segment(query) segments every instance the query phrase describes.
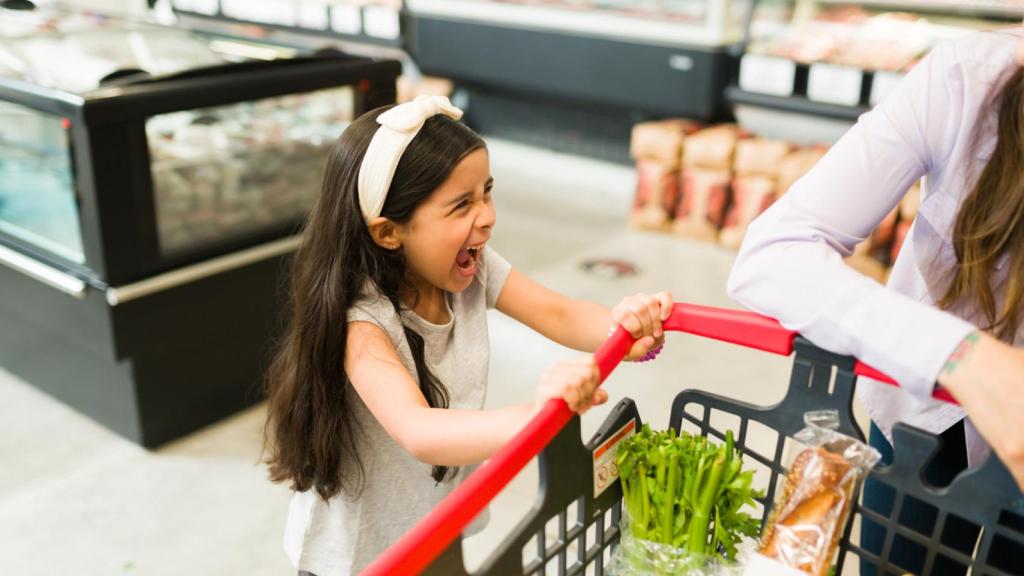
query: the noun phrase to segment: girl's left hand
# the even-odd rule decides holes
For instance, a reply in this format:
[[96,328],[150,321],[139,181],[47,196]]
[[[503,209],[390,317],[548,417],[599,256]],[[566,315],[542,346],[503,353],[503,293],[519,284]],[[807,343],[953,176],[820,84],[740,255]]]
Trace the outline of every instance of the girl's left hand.
[[673,300],[670,292],[664,291],[653,295],[649,295],[640,293],[626,298],[619,304],[612,309],[612,318],[616,325],[620,325],[628,331],[637,340],[626,357],[626,360],[635,361],[641,359],[650,351],[664,344],[664,331],[661,323],[671,315]]

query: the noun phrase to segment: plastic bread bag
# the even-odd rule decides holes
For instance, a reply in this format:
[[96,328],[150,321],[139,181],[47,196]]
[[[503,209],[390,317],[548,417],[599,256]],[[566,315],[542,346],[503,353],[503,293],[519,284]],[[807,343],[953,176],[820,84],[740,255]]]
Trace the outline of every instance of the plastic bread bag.
[[[778,497],[762,536],[759,557],[752,560],[745,571],[746,575],[793,574],[827,575],[862,482],[881,457],[877,450],[854,438],[838,432],[839,418],[836,410],[805,413],[806,427],[793,437],[806,446],[793,460],[786,478],[782,494]],[[778,571],[767,570],[774,563]]]

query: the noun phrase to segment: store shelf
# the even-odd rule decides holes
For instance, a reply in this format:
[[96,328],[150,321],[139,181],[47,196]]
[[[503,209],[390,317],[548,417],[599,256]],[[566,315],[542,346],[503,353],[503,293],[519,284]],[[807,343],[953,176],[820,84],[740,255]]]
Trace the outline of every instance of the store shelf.
[[703,14],[691,16],[632,12],[602,8],[572,9],[558,6],[543,6],[474,0],[406,0],[407,10],[413,15],[481,23],[489,25],[633,42],[665,46],[720,46],[737,42],[741,37],[740,15],[742,2],[737,3],[732,0],[707,0]]
[[847,0],[817,0],[822,4],[857,4],[863,7],[890,10],[908,10],[947,14],[951,13],[967,15],[992,16],[1011,18],[1017,18],[1024,17],[1024,4],[1019,0],[861,0],[857,2],[851,2]]
[[399,7],[372,4],[338,3],[329,5],[322,2],[300,0],[296,1],[214,0],[174,0],[172,5],[176,14],[188,17],[215,21],[226,24],[257,26],[271,30],[302,34],[312,34],[339,39],[349,42],[394,47],[403,47],[404,27]]
[[871,109],[866,106],[847,106],[813,101],[804,96],[777,96],[746,91],[732,85],[725,90],[726,99],[733,104],[763,107],[788,112],[804,114],[846,121],[855,121],[861,115]]

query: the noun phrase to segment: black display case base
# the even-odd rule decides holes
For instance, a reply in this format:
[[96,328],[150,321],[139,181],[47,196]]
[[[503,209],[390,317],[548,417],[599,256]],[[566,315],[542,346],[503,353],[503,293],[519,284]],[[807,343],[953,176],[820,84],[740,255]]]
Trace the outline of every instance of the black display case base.
[[283,294],[281,290],[287,257],[279,256],[111,306],[102,291],[89,289],[84,300],[77,300],[0,265],[0,285],[5,286],[5,296],[0,303],[0,366],[126,438],[150,448],[185,435],[254,404],[262,398],[263,375],[268,362]]
[[475,130],[487,137],[497,137],[559,152],[574,154],[627,165],[632,163],[629,153],[632,125],[654,117],[634,111],[575,103],[532,95],[517,95],[495,90],[465,88],[459,90],[468,97],[465,121]]

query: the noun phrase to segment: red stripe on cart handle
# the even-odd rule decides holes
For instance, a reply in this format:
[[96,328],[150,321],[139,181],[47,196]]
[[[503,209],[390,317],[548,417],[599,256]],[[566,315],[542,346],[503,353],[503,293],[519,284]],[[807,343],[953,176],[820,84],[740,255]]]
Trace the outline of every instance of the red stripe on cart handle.
[[[899,387],[898,382],[894,379],[878,370],[858,360],[855,364],[854,373],[859,376],[864,376],[880,382]],[[945,388],[937,386],[933,393],[933,398],[953,404],[960,404]]]
[[[421,573],[442,553],[506,485],[555,437],[573,416],[563,399],[552,399],[523,429],[445,498],[421,521],[363,571],[361,576],[413,576]],[[671,315],[663,324],[664,330],[685,332],[786,356],[791,354],[796,333],[785,329],[777,321],[751,312],[676,303]],[[625,329],[619,327],[594,354],[603,382],[624,358],[635,341]],[[859,361],[854,369],[857,374],[895,385],[895,380]]]

